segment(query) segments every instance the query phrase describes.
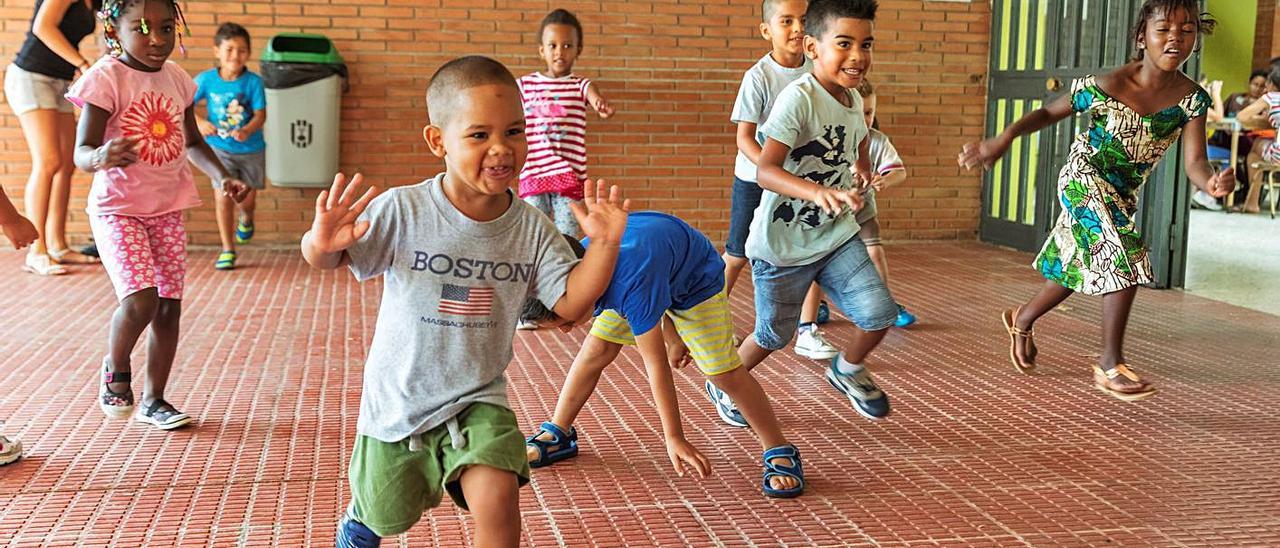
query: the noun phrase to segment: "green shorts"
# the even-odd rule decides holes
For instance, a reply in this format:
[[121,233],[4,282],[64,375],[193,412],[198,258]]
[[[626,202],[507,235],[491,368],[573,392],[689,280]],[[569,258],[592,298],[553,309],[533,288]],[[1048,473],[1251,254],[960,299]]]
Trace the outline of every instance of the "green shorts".
[[466,445],[459,449],[454,448],[446,424],[431,430],[421,436],[422,447],[417,451],[410,451],[410,439],[389,443],[358,434],[349,469],[349,480],[353,497],[351,508],[352,516],[382,537],[394,536],[409,530],[421,517],[424,511],[439,505],[446,490],[457,506],[468,509],[459,480],[462,473],[469,466],[482,465],[517,474],[520,486],[528,484],[530,472],[524,445],[524,437],[517,425],[516,417],[510,409],[486,403],[474,403],[455,417]]

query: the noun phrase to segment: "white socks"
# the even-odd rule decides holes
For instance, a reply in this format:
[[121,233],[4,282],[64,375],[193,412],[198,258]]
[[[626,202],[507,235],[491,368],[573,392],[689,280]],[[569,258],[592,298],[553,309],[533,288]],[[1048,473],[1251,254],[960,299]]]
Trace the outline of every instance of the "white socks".
[[836,368],[839,373],[843,375],[853,375],[863,369],[863,365],[849,362],[845,357],[843,351],[838,357],[836,361]]

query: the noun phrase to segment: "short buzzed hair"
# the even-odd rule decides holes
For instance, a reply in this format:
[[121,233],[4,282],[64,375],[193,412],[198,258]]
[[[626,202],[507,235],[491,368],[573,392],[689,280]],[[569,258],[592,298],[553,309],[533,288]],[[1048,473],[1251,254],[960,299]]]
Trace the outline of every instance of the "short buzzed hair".
[[771,18],[775,15],[781,3],[786,0],[764,0],[762,3],[762,21],[765,23],[769,23]]
[[814,0],[809,3],[805,16],[805,34],[820,40],[834,19],[849,18],[874,21],[879,4],[874,0]]
[[780,0],[764,0],[762,4],[762,18],[763,22],[768,23],[777,7]]
[[427,89],[426,97],[431,125],[442,127],[449,121],[449,114],[456,110],[453,106],[455,98],[467,90],[476,86],[495,84],[508,85],[515,90],[519,89],[513,74],[502,63],[487,57],[475,55],[458,58],[446,63],[438,69],[432,77]]

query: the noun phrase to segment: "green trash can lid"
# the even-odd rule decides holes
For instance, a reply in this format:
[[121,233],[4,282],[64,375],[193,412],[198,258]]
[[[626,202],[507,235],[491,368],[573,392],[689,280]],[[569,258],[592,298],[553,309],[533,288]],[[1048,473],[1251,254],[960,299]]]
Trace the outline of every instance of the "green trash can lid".
[[342,64],[343,60],[330,40],[326,37],[321,35],[302,33],[281,33],[270,38],[261,58],[262,62],[307,63],[334,64]]

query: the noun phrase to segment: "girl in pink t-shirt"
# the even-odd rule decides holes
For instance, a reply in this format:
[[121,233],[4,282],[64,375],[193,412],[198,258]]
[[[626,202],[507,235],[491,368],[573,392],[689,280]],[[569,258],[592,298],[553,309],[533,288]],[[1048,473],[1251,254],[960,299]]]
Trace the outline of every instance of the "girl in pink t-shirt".
[[200,204],[187,157],[239,201],[247,192],[247,185],[230,177],[200,135],[192,107],[195,85],[183,69],[167,60],[185,23],[176,0],[106,0],[99,14],[112,55],[101,60],[70,88],[67,98],[81,109],[74,163],[94,175],[87,208],[94,237],[120,303],[110,324],[109,355],[104,358],[99,404],[108,417],[126,418],[133,412],[130,354],[144,328],[151,327],[144,389],[137,419],[168,431],[193,421],[163,398],[177,344],[185,268],[185,235],[181,211]]

